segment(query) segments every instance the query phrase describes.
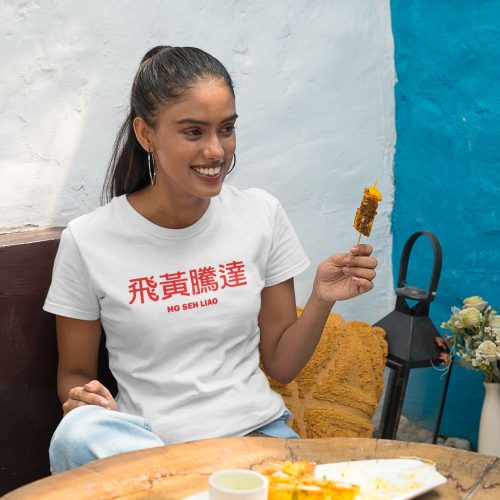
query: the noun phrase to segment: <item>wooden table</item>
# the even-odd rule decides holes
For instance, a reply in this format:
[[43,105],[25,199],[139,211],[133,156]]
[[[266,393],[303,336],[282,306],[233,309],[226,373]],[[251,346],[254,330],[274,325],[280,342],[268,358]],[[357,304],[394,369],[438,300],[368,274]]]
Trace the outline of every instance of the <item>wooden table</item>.
[[34,482],[11,492],[2,498],[7,500],[28,499],[59,499],[64,500],[95,499],[178,499],[207,489],[207,476],[213,472],[225,468],[248,468],[257,469],[268,462],[303,459],[323,463],[376,458],[391,458],[416,457],[434,461],[439,472],[449,479],[447,483],[420,498],[425,499],[437,498],[456,499],[500,499],[500,458],[434,445],[362,438],[335,438],[292,440],[252,437],[207,440],[132,452],[92,462],[82,467]]

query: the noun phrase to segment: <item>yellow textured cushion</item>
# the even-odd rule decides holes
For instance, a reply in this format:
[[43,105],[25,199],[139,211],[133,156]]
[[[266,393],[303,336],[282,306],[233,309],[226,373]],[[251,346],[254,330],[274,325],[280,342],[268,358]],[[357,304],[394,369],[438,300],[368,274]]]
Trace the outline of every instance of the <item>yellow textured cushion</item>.
[[[270,379],[271,387],[282,395],[285,403],[292,413],[293,418],[289,423],[296,432],[303,438],[336,437],[370,437],[373,432],[372,418],[383,390],[383,375],[387,353],[387,345],[384,330],[359,321],[345,321],[339,314],[331,313],[325,326],[322,337],[313,356],[294,381],[285,385]],[[302,309],[298,309],[299,316]]]

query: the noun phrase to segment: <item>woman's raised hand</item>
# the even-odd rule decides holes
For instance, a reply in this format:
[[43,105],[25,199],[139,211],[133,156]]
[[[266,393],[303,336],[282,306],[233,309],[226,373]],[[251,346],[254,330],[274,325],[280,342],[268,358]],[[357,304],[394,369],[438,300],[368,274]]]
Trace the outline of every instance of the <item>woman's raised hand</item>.
[[363,243],[352,248],[350,253],[336,254],[329,257],[319,264],[313,286],[313,292],[319,298],[324,301],[332,303],[336,301],[349,299],[365,293],[373,288],[373,280],[376,275],[375,269],[377,265],[377,261],[372,255],[373,248],[369,245]]
[[115,410],[117,405],[115,400],[108,389],[97,380],[92,380],[84,385],[84,386],[72,388],[69,392],[68,398],[62,405],[64,415],[75,408],[85,405],[98,405],[111,410]]

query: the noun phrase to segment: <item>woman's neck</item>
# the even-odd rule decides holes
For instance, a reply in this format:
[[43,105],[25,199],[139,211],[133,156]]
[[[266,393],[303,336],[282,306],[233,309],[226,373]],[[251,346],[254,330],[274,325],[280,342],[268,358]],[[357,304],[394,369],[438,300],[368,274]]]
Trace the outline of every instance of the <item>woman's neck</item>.
[[128,201],[135,210],[151,222],[159,226],[172,229],[180,229],[192,226],[204,215],[210,204],[210,199],[205,199],[193,197],[186,197],[181,200],[161,195],[163,191],[156,186],[148,186],[127,196]]

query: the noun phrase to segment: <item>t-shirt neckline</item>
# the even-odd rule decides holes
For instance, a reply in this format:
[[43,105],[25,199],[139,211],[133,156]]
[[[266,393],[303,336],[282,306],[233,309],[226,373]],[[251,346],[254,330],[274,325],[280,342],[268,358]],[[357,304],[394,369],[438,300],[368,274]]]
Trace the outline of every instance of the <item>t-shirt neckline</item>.
[[211,198],[208,208],[201,218],[192,225],[186,228],[176,229],[162,227],[150,221],[134,209],[128,200],[125,194],[112,199],[119,209],[123,211],[128,219],[142,230],[156,237],[167,239],[185,239],[197,235],[207,228],[215,218],[219,204],[219,196]]

